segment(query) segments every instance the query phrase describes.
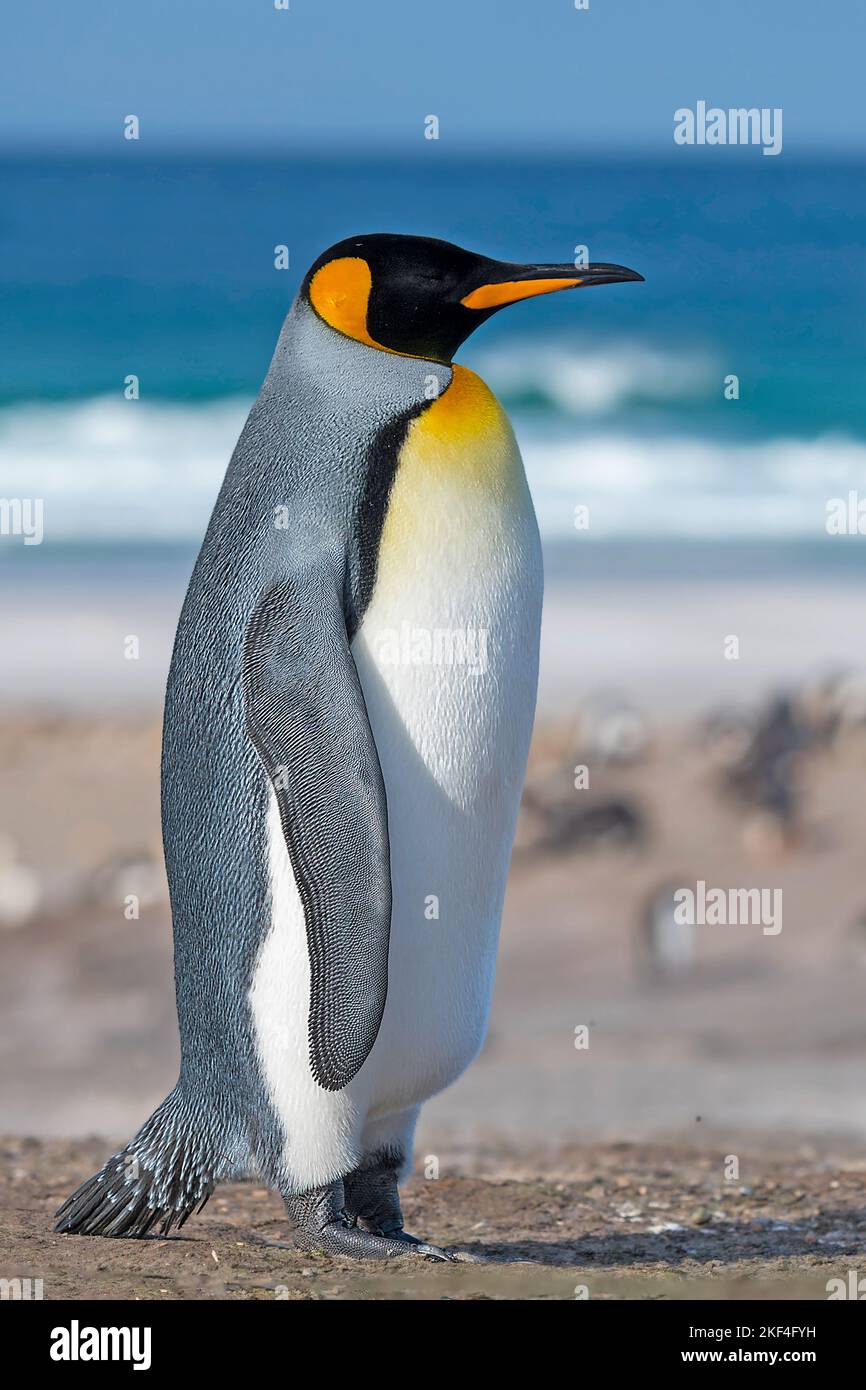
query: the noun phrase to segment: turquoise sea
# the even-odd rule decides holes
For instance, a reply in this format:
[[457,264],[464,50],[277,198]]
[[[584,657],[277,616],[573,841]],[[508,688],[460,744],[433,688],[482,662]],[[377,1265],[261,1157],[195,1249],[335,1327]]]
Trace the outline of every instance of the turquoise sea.
[[[761,159],[757,150],[685,151],[668,162],[454,159],[429,146],[418,159],[271,160],[191,156],[154,159],[132,144],[120,159],[10,157],[0,161],[0,285],[5,306],[0,366],[0,495],[45,498],[45,554],[75,547],[194,549],[248,406],[264,374],[283,317],[306,266],[327,245],[351,233],[385,230],[437,235],[507,259],[563,261],[585,244],[592,259],[622,262],[643,272],[647,284],[605,287],[516,306],[494,318],[465,346],[460,358],[485,376],[512,413],[547,541],[574,535],[574,506],[589,507],[588,541],[612,542],[626,558],[634,547],[744,548],[760,562],[771,542],[838,566],[841,551],[825,543],[826,500],[866,486],[866,183],[862,164]],[[124,399],[124,379],[134,373],[140,380],[140,400]],[[289,246],[290,270],[274,269],[276,244]],[[739,380],[739,399],[725,399],[725,379]]]

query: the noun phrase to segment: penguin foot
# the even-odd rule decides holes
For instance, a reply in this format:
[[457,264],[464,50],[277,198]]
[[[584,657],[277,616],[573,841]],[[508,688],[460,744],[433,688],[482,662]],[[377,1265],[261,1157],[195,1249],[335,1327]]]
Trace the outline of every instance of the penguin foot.
[[403,1246],[403,1253],[418,1255],[441,1262],[455,1262],[461,1258],[458,1254],[444,1247],[440,1247],[420,1239],[404,1231],[402,1227],[396,1227],[389,1230],[372,1230],[368,1227],[355,1226],[354,1229],[371,1235],[375,1238],[384,1238],[392,1242],[397,1242]]
[[397,1169],[392,1161],[386,1157],[369,1161],[344,1179],[344,1208],[350,1223],[373,1234],[401,1241],[413,1247],[416,1252],[441,1260],[454,1261],[459,1258],[454,1252],[431,1244],[406,1232],[403,1228],[403,1217],[399,1197]]
[[286,1209],[293,1226],[293,1240],[298,1248],[308,1251],[321,1251],[325,1254],[363,1259],[387,1259],[414,1255],[440,1261],[453,1261],[456,1257],[443,1248],[428,1244],[404,1232],[398,1204],[398,1220],[386,1220],[379,1224],[366,1219],[364,1225],[359,1224],[358,1213],[345,1210],[345,1191],[342,1181],[298,1195],[284,1197]]
[[295,1233],[295,1244],[307,1251],[320,1250],[332,1256],[347,1256],[359,1259],[382,1259],[403,1258],[407,1256],[420,1257],[439,1262],[452,1262],[456,1258],[446,1249],[422,1242],[397,1231],[391,1236],[381,1236],[351,1225],[345,1221],[332,1223],[321,1231],[314,1233]]

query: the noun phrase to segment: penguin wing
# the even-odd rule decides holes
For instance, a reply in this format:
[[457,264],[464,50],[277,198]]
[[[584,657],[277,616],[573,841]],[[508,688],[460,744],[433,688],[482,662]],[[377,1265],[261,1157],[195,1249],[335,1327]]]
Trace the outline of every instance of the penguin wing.
[[306,570],[270,588],[260,596],[246,630],[243,660],[243,682],[247,730],[271,781],[277,799],[284,835],[304,911],[311,972],[309,1027],[310,1062],[314,1078],[325,1090],[343,1089],[362,1066],[377,1037],[386,1000],[391,907],[391,882],[386,800],[381,767],[347,633],[340,584],[319,571]]

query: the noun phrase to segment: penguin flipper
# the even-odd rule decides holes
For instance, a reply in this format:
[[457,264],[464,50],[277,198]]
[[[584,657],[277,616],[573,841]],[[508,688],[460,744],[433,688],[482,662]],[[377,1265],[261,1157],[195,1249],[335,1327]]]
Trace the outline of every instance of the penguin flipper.
[[271,587],[260,596],[246,630],[243,661],[243,683],[247,730],[271,781],[304,913],[311,971],[308,1031],[312,1075],[325,1090],[342,1090],[361,1067],[377,1037],[386,1000],[391,909],[391,881],[386,800],[381,767],[349,641],[340,583],[317,567],[309,567]]

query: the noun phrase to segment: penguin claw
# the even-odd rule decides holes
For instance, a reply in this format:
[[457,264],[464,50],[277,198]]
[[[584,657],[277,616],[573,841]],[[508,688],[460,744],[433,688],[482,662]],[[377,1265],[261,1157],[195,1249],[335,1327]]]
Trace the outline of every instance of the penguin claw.
[[418,1255],[439,1262],[457,1262],[460,1258],[459,1253],[427,1242],[404,1231],[402,1226],[388,1230],[380,1228],[375,1229],[373,1233],[382,1236],[387,1236],[390,1240],[399,1242],[407,1247],[405,1253]]
[[318,1251],[328,1256],[380,1260],[397,1258],[416,1253],[436,1252],[436,1258],[448,1258],[435,1247],[424,1246],[419,1242],[403,1239],[396,1235],[384,1235],[370,1232],[344,1221],[333,1221],[317,1231],[296,1231],[295,1236],[295,1246],[308,1251]]
[[390,1238],[403,1242],[411,1248],[406,1253],[412,1253],[438,1262],[461,1263],[486,1263],[489,1257],[457,1248],[439,1246],[422,1240],[406,1232],[401,1229],[389,1232]]
[[361,1192],[357,1180],[354,1186],[354,1196],[358,1202],[346,1210],[344,1184],[340,1182],[314,1189],[302,1194],[285,1196],[286,1207],[293,1229],[293,1238],[296,1248],[336,1257],[385,1260],[412,1255],[432,1261],[450,1263],[466,1258],[460,1253],[423,1241],[404,1230],[397,1195],[396,1175],[391,1169],[384,1173],[367,1170],[363,1175],[368,1189],[372,1179],[378,1179],[373,1194]]
[[349,1257],[357,1259],[391,1259],[412,1256],[435,1262],[455,1263],[464,1258],[460,1253],[422,1241],[401,1231],[386,1235],[367,1231],[350,1223],[334,1222],[316,1233],[295,1232],[295,1247],[335,1257]]
[[457,1252],[412,1238],[410,1247],[411,1253],[435,1262],[457,1262],[460,1258]]

